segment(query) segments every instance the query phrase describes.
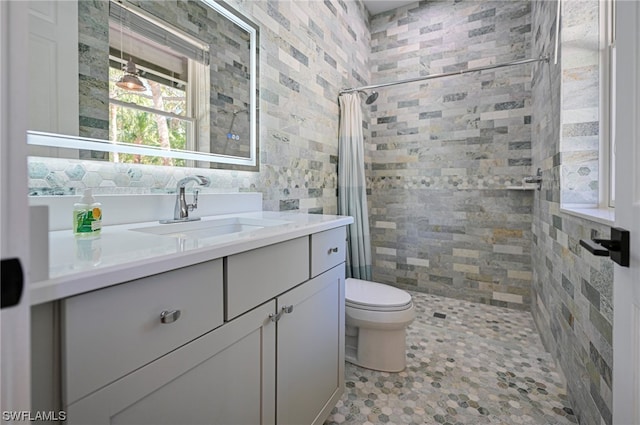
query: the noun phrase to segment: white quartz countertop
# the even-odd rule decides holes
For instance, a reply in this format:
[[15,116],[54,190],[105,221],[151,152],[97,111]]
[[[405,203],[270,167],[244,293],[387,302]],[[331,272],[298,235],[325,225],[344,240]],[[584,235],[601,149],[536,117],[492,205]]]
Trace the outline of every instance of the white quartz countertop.
[[49,232],[49,279],[30,284],[31,305],[35,305],[72,296],[140,278],[254,249],[342,226],[352,223],[354,218],[346,216],[307,214],[291,212],[260,212],[244,213],[203,217],[202,221],[239,217],[262,220],[278,220],[287,223],[219,236],[185,239],[136,231],[131,229],[160,225],[156,222],[105,226],[97,238],[74,237],[70,229]]

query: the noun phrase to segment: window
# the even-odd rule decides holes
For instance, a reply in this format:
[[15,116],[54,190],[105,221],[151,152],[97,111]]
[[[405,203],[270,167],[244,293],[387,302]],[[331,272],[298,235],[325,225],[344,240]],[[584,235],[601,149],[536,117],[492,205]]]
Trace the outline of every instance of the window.
[[[207,105],[208,93],[208,48],[203,44],[152,18],[140,10],[114,2],[110,2],[110,33],[109,112],[110,140],[154,147],[160,149],[185,150],[198,150],[198,147],[207,146],[209,137]],[[177,159],[112,153],[111,161],[169,165],[189,165],[185,159]],[[132,66],[129,61],[133,63],[144,88],[137,92],[119,87],[117,83],[125,73],[122,69]]]
[[615,92],[615,4],[614,0],[596,0],[574,1],[563,1],[562,30],[562,123],[560,148],[561,152],[561,201],[563,210],[596,219],[612,221],[615,189],[614,172],[615,136],[614,132],[615,102],[614,96]]
[[[141,92],[133,92],[116,86],[116,82],[123,76],[119,68],[111,67],[109,77],[110,109],[110,140],[158,147],[164,149],[185,149],[187,142],[188,135],[192,136],[193,131],[194,119],[186,115],[187,108],[186,81],[180,87],[164,84],[150,78],[141,78],[147,90]],[[114,162],[141,162],[141,155],[114,153],[112,158]],[[144,75],[149,76],[150,71],[140,67]],[[163,164],[174,161],[170,158],[163,158]],[[154,74],[159,77],[167,77],[162,75]]]

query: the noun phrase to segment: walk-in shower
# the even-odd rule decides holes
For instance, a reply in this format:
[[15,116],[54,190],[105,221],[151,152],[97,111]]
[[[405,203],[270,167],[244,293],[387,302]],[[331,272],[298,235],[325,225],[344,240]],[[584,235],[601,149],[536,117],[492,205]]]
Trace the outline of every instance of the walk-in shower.
[[[531,198],[521,191],[516,193],[507,190],[530,174],[531,158],[530,130],[532,123],[528,99],[528,69],[520,69],[527,65],[549,62],[549,55],[491,64],[494,58],[457,63],[459,69],[472,63],[481,65],[455,70],[445,66],[443,72],[406,79],[392,79],[394,72],[378,74],[385,82],[340,90],[340,118],[338,176],[338,213],[355,217],[348,236],[348,264],[354,274],[364,269],[379,283],[416,287],[445,295],[517,308],[525,308],[529,303],[527,282],[530,265],[529,251]],[[408,84],[472,73],[475,77],[434,83],[418,93]],[[367,126],[362,123],[362,104],[372,105]],[[378,89],[394,87],[394,94],[378,97]],[[492,70],[509,68],[505,73]],[[367,173],[364,161],[370,161]]]

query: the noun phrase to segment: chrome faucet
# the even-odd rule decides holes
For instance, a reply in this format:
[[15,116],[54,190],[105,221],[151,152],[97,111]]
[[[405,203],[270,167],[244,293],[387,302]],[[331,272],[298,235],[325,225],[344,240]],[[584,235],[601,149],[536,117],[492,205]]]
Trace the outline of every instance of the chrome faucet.
[[210,180],[206,177],[199,175],[195,175],[186,177],[178,181],[177,186],[176,200],[174,210],[174,219],[163,220],[159,221],[164,224],[180,222],[201,220],[199,217],[189,217],[189,212],[197,209],[198,203],[198,189],[194,189],[193,203],[187,203],[185,193],[185,188],[186,184],[192,181],[196,182],[199,186],[206,186],[210,184]]

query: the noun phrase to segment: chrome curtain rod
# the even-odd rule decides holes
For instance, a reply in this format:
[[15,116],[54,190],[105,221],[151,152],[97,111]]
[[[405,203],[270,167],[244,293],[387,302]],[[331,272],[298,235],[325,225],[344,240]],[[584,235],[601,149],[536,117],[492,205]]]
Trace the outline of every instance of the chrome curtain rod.
[[433,74],[394,82],[384,83],[352,88],[349,88],[340,90],[339,95],[352,92],[377,88],[385,87],[402,84],[426,80],[469,73],[500,68],[525,64],[543,61],[545,62],[549,62],[549,56],[546,55],[539,58],[526,59],[503,63],[484,66],[463,70],[437,74]]

